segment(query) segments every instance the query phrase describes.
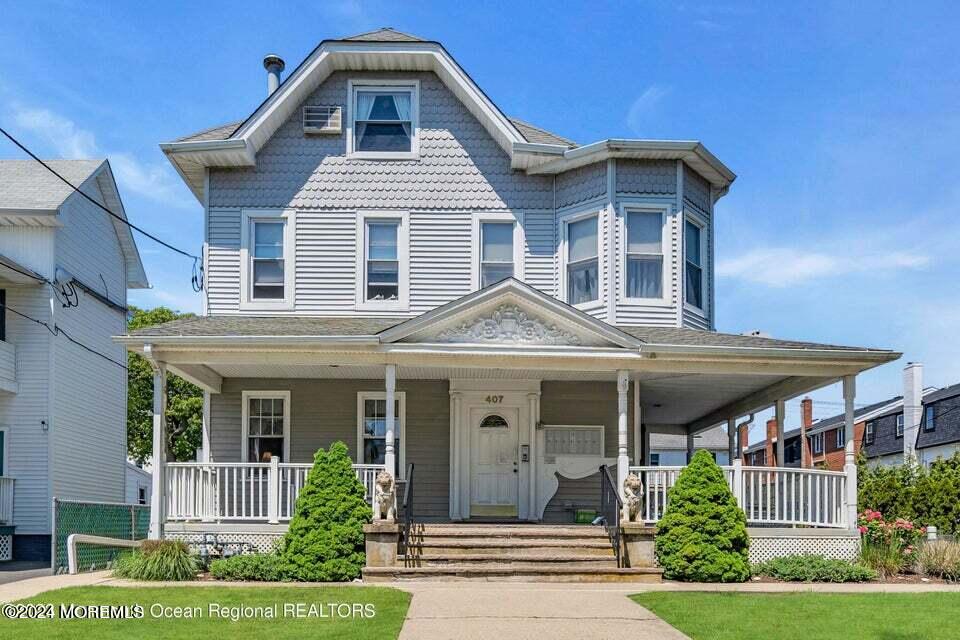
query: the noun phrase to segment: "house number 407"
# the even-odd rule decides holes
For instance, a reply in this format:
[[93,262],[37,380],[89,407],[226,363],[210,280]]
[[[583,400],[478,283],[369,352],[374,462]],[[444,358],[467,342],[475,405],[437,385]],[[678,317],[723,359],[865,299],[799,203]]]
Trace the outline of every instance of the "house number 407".
[[486,398],[486,402],[495,404],[503,402],[503,395],[487,395]]

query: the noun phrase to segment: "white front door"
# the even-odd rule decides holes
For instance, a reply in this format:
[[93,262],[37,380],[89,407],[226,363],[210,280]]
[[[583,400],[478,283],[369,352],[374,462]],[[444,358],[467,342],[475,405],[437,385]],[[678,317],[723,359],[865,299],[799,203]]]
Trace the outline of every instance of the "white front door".
[[470,514],[476,516],[518,517],[519,457],[518,434],[519,410],[514,407],[475,407],[470,409],[470,425],[472,433],[471,488]]

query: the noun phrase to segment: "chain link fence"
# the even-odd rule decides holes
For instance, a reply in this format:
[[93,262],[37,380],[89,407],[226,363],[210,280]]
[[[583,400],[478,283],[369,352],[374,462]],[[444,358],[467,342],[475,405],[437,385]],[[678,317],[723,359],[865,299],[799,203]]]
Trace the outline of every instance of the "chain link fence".
[[[87,534],[129,540],[145,539],[148,535],[150,509],[148,505],[72,501],[53,498],[54,533],[52,566],[55,574],[66,573],[68,569],[67,539],[70,534]],[[90,571],[107,568],[125,549],[104,546],[77,544],[78,566],[79,571]]]

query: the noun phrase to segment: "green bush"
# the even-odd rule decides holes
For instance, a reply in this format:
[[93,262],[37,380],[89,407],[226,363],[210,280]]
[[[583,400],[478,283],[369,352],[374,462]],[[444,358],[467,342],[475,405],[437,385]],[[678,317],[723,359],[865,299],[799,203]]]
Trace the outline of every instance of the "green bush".
[[366,500],[364,487],[356,476],[345,443],[335,441],[327,451],[319,450],[296,503],[295,512],[281,547],[282,574],[287,579],[312,582],[349,581],[359,577],[365,562],[363,525],[370,522],[372,515],[371,509]]
[[675,485],[669,490],[667,508],[657,527],[655,546],[657,561],[664,571],[664,576],[670,579],[704,582],[742,582],[750,577],[748,555],[749,539],[747,534],[745,514],[738,505],[721,471],[708,451],[702,450],[694,455],[689,465],[681,472]]
[[937,577],[954,582],[960,582],[960,542],[940,540],[921,544],[915,556],[915,570],[923,575]]
[[960,535],[960,451],[947,459],[938,459],[927,468],[914,464],[909,464],[894,466],[870,465],[861,457],[858,472],[858,504],[860,508],[879,511],[888,519],[902,518],[916,522],[923,526],[934,525],[941,533]]
[[774,559],[754,566],[753,571],[754,575],[768,576],[782,581],[799,582],[831,582],[835,583],[850,582],[862,582],[876,579],[877,574],[869,568],[842,560],[830,559],[815,555],[793,555]]
[[229,558],[215,560],[210,563],[210,575],[219,580],[242,581],[263,581],[272,582],[284,580],[281,557],[276,553],[266,553],[264,554],[256,554],[236,555]]
[[199,559],[191,553],[188,546],[183,541],[165,540],[152,540],[144,542],[142,546],[133,552],[120,557],[114,568],[114,576],[123,578],[146,581],[185,581],[194,580],[199,570]]

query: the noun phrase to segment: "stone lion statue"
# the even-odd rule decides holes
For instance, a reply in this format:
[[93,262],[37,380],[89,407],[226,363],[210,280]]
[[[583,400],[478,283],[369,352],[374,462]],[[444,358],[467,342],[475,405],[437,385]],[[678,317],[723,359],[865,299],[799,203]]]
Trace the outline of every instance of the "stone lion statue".
[[635,473],[629,473],[624,481],[624,496],[622,520],[626,522],[639,522],[642,503],[643,487],[641,480]]
[[393,476],[385,471],[380,471],[376,477],[375,483],[374,520],[395,520],[396,513],[395,506],[395,484]]

